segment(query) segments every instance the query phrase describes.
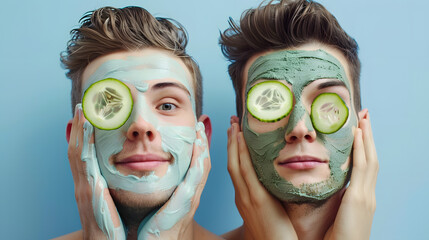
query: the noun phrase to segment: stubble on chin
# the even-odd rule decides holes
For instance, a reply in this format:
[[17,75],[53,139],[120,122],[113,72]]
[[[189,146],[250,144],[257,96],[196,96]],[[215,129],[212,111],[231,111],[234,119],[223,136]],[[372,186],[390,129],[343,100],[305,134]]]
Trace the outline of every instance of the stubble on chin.
[[154,208],[161,206],[170,198],[175,188],[163,191],[159,191],[154,193],[146,194],[140,194],[120,189],[109,189],[111,195],[114,202],[116,206],[120,206],[137,209]]
[[313,200],[292,201],[286,201],[285,200],[284,205],[289,205],[289,207],[305,206],[306,206],[312,209],[317,209],[325,205],[326,203],[332,196],[329,197],[325,199],[315,201]]
[[142,220],[153,211],[161,207],[168,201],[172,194],[174,190],[174,188],[167,190],[149,194],[139,194],[119,189],[109,189],[110,193],[121,218],[123,222],[128,228],[133,227],[138,227]]

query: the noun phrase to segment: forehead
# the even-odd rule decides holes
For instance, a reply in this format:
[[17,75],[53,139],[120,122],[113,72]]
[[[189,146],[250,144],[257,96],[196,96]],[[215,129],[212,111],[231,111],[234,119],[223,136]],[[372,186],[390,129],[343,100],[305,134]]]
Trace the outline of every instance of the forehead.
[[[292,69],[302,68],[304,77],[310,73],[310,75],[316,76],[317,68],[315,72],[311,73],[306,71],[305,65],[309,63],[312,64],[325,62],[328,65],[323,68],[330,68],[330,66],[342,68],[340,72],[343,72],[345,82],[352,90],[351,76],[348,62],[341,52],[333,47],[324,45],[315,42],[302,45],[298,47],[279,50],[266,51],[252,56],[246,63],[243,74],[243,95],[245,92],[246,86],[252,84],[257,74],[261,69],[266,68],[267,72],[273,71],[276,72],[282,72],[280,69],[291,64]],[[287,54],[288,52],[292,53],[309,51],[314,52],[321,51],[326,53],[326,60],[331,59],[331,64],[327,63],[322,56],[322,61],[318,61],[310,58],[302,58],[298,61],[287,61],[287,58],[282,59],[278,57],[273,61],[262,61],[260,60],[275,55],[279,56],[284,51],[286,55],[294,57],[293,54]],[[294,79],[294,83],[290,82],[292,85],[299,84],[304,84],[299,78]],[[291,77],[297,76],[292,70],[290,73],[284,72],[282,73]],[[269,74],[264,74],[266,75],[258,78],[261,79],[269,78]],[[262,64],[272,64],[268,68]],[[324,77],[332,78],[331,73]],[[279,67],[276,66],[283,64],[285,64]],[[303,66],[299,66],[301,62]],[[252,81],[249,84],[248,81]]]
[[106,78],[115,78],[133,85],[138,88],[148,84],[152,80],[162,80],[179,82],[187,88],[190,93],[194,93],[194,81],[189,70],[180,58],[167,51],[158,49],[146,48],[146,49],[134,51],[124,51],[108,54],[98,58],[88,64],[82,75],[82,89],[84,90],[93,83]]

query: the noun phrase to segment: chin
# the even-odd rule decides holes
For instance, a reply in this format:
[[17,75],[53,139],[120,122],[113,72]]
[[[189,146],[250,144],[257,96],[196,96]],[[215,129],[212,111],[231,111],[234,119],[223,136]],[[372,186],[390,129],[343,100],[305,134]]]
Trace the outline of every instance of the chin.
[[168,201],[174,191],[175,188],[148,194],[140,194],[120,189],[109,189],[111,195],[115,205],[129,208],[138,209],[142,209],[153,208],[161,206]]
[[324,182],[329,182],[330,178],[329,173],[327,175],[326,173],[320,174],[309,174],[297,173],[299,174],[281,175],[279,174],[282,178],[291,183],[294,187],[299,188],[304,185],[317,185]]
[[326,179],[325,174],[317,176],[309,177],[312,175],[298,174],[293,176],[289,175],[290,178],[284,178],[279,174],[274,174],[277,178],[263,178],[261,181],[268,191],[282,202],[298,204],[307,204],[311,203],[316,205],[323,204],[328,199],[342,189],[347,183],[349,179],[350,173],[349,171],[344,171],[338,179],[331,176]]

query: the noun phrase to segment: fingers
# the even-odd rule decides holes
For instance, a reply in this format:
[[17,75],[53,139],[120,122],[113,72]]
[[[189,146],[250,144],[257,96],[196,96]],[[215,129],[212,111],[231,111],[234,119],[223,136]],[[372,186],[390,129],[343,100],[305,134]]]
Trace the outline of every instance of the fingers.
[[76,153],[78,146],[77,142],[78,142],[77,138],[78,130],[79,115],[77,107],[76,106],[75,111],[75,112],[72,123],[72,129],[70,134],[70,138],[68,148],[68,158],[72,173],[74,181],[78,181],[77,170],[77,166]]
[[250,193],[250,195],[255,197],[251,199],[260,199],[265,200],[261,197],[266,195],[266,190],[258,179],[252,163],[250,155],[242,132],[241,131],[238,135],[239,154],[240,158],[240,170],[244,180]]
[[94,146],[94,140],[93,131],[94,131],[93,127],[89,122],[85,120],[83,126],[83,144],[81,156],[82,161],[91,161],[95,159],[96,159],[95,147]]
[[[205,134],[204,123],[198,122],[196,129],[196,139],[194,143],[192,157],[190,167],[184,178],[183,182],[179,184],[169,201],[161,208],[157,214],[157,216],[172,215],[169,213],[175,213],[174,218],[178,221],[186,214],[192,219],[195,212],[199,205],[201,195],[208,177],[209,172],[211,167],[208,144],[207,138]],[[165,213],[167,208],[168,213]]]
[[366,209],[370,209],[372,213],[375,211],[375,188],[379,165],[378,164],[377,156],[368,112],[366,111],[361,117],[359,124],[359,128],[356,129],[355,133],[355,137],[353,145],[353,169],[349,188],[346,193],[350,191],[350,196],[355,196],[351,198],[360,199],[360,203],[366,202]]
[[341,205],[337,214],[334,226],[330,228],[325,238],[329,237],[341,239],[349,239],[351,236],[354,239],[369,239],[372,222],[376,206],[375,187],[376,178],[378,170],[378,162],[370,122],[368,110],[364,109],[359,114],[359,125],[355,132],[353,147],[353,169],[349,187],[346,190],[343,196]]
[[235,123],[239,124],[239,118],[236,116],[231,116],[230,120],[230,124],[231,126],[234,122]]
[[82,111],[81,104],[77,104],[75,108],[75,115],[73,119],[72,125],[72,129],[70,135],[70,139],[68,149],[68,157],[73,177],[75,184],[80,182],[83,178],[86,180],[85,167],[84,163],[82,161],[81,154],[83,147],[84,138],[83,129],[84,122],[86,121],[83,115]]
[[365,118],[368,112],[368,109],[363,109],[358,113],[358,117],[359,121],[364,118]]
[[358,175],[355,179],[360,179],[356,181],[362,181],[368,178],[371,182],[371,184],[365,184],[375,188],[375,186],[379,166],[371,127],[368,110],[360,112],[359,128],[356,130],[355,135],[353,155],[353,169],[352,178],[354,177],[353,175]]
[[366,164],[365,150],[364,149],[362,135],[362,131],[359,127],[355,131],[355,133],[353,145],[353,169],[351,177],[350,186],[351,187],[362,185],[363,182],[365,178]]
[[[199,204],[200,197],[207,181],[211,166],[210,155],[209,153],[208,142],[204,129],[204,125],[202,123],[198,123],[199,126],[197,130],[197,139],[194,145],[193,156],[192,161],[197,162],[196,166],[192,168],[199,172],[201,174],[199,180],[197,178],[194,183],[196,187],[195,193],[192,200],[193,208],[195,212]],[[190,181],[190,179],[186,179],[186,181]]]
[[75,194],[85,234],[91,235],[93,231],[97,232],[102,231],[102,234],[112,239],[118,239],[113,236],[120,235],[125,239],[125,236],[120,218],[109,192],[106,181],[101,174],[96,156],[96,152],[94,140],[94,128],[85,118],[82,109],[81,104],[77,104],[75,108],[75,115],[73,119],[68,150],[68,156],[75,183]]
[[72,129],[70,135],[69,148],[71,147],[75,147],[78,145],[76,144],[77,138],[76,140],[77,133],[76,128],[77,130],[77,125],[79,121],[79,110],[77,106],[75,108],[75,112],[72,123]]
[[229,174],[233,183],[236,195],[236,201],[243,198],[239,196],[248,196],[249,192],[246,184],[241,174],[240,169],[240,158],[237,139],[239,131],[239,126],[237,123],[233,123],[228,131],[228,142],[227,146],[228,158],[228,162],[227,166]]
[[288,216],[280,202],[271,195],[265,188],[259,180],[253,166],[248,148],[244,138],[243,132],[239,131],[239,124],[234,122],[228,132],[228,168],[234,185],[236,196],[236,204],[244,223],[245,235],[247,237],[251,236],[255,239],[297,239],[296,233]]
[[365,150],[366,161],[367,163],[368,178],[372,180],[371,187],[375,188],[376,181],[378,173],[379,168],[379,164],[376,151],[371,125],[369,117],[369,113],[367,113],[365,117],[360,121],[360,128],[362,129],[363,139]]
[[108,188],[104,188],[103,191],[103,196],[104,200],[107,204],[111,217],[113,225],[116,228],[121,226],[121,221],[115,205],[109,192]]

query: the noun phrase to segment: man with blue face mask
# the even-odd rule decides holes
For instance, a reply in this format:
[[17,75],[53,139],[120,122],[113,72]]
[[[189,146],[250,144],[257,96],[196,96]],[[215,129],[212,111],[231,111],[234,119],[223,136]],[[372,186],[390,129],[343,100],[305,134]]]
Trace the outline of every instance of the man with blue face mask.
[[236,205],[244,221],[243,226],[224,235],[227,239],[369,239],[375,208],[375,188],[378,169],[378,163],[367,109],[361,110],[359,84],[360,64],[357,54],[357,42],[346,34],[334,17],[321,4],[308,0],[282,0],[277,2],[272,1],[255,9],[250,9],[243,14],[239,24],[230,21],[230,27],[221,36],[221,44],[224,55],[230,60],[229,71],[235,89],[238,117],[231,117],[231,127],[228,131],[228,168],[236,191]]
[[[72,81],[72,105],[74,109],[74,117],[67,126],[68,155],[75,185],[75,193],[83,230],[63,237],[70,239],[217,239],[219,238],[198,225],[193,218],[210,169],[209,147],[211,132],[211,125],[209,117],[202,114],[202,87],[201,76],[197,64],[185,51],[187,36],[183,28],[176,22],[162,18],[155,18],[143,8],[136,7],[116,8],[106,7],[88,13],[82,18],[80,28],[74,29],[66,50],[62,55],[61,61],[68,71],[67,75]],[[118,115],[123,120],[114,122]],[[114,127],[106,127],[113,121]]]

